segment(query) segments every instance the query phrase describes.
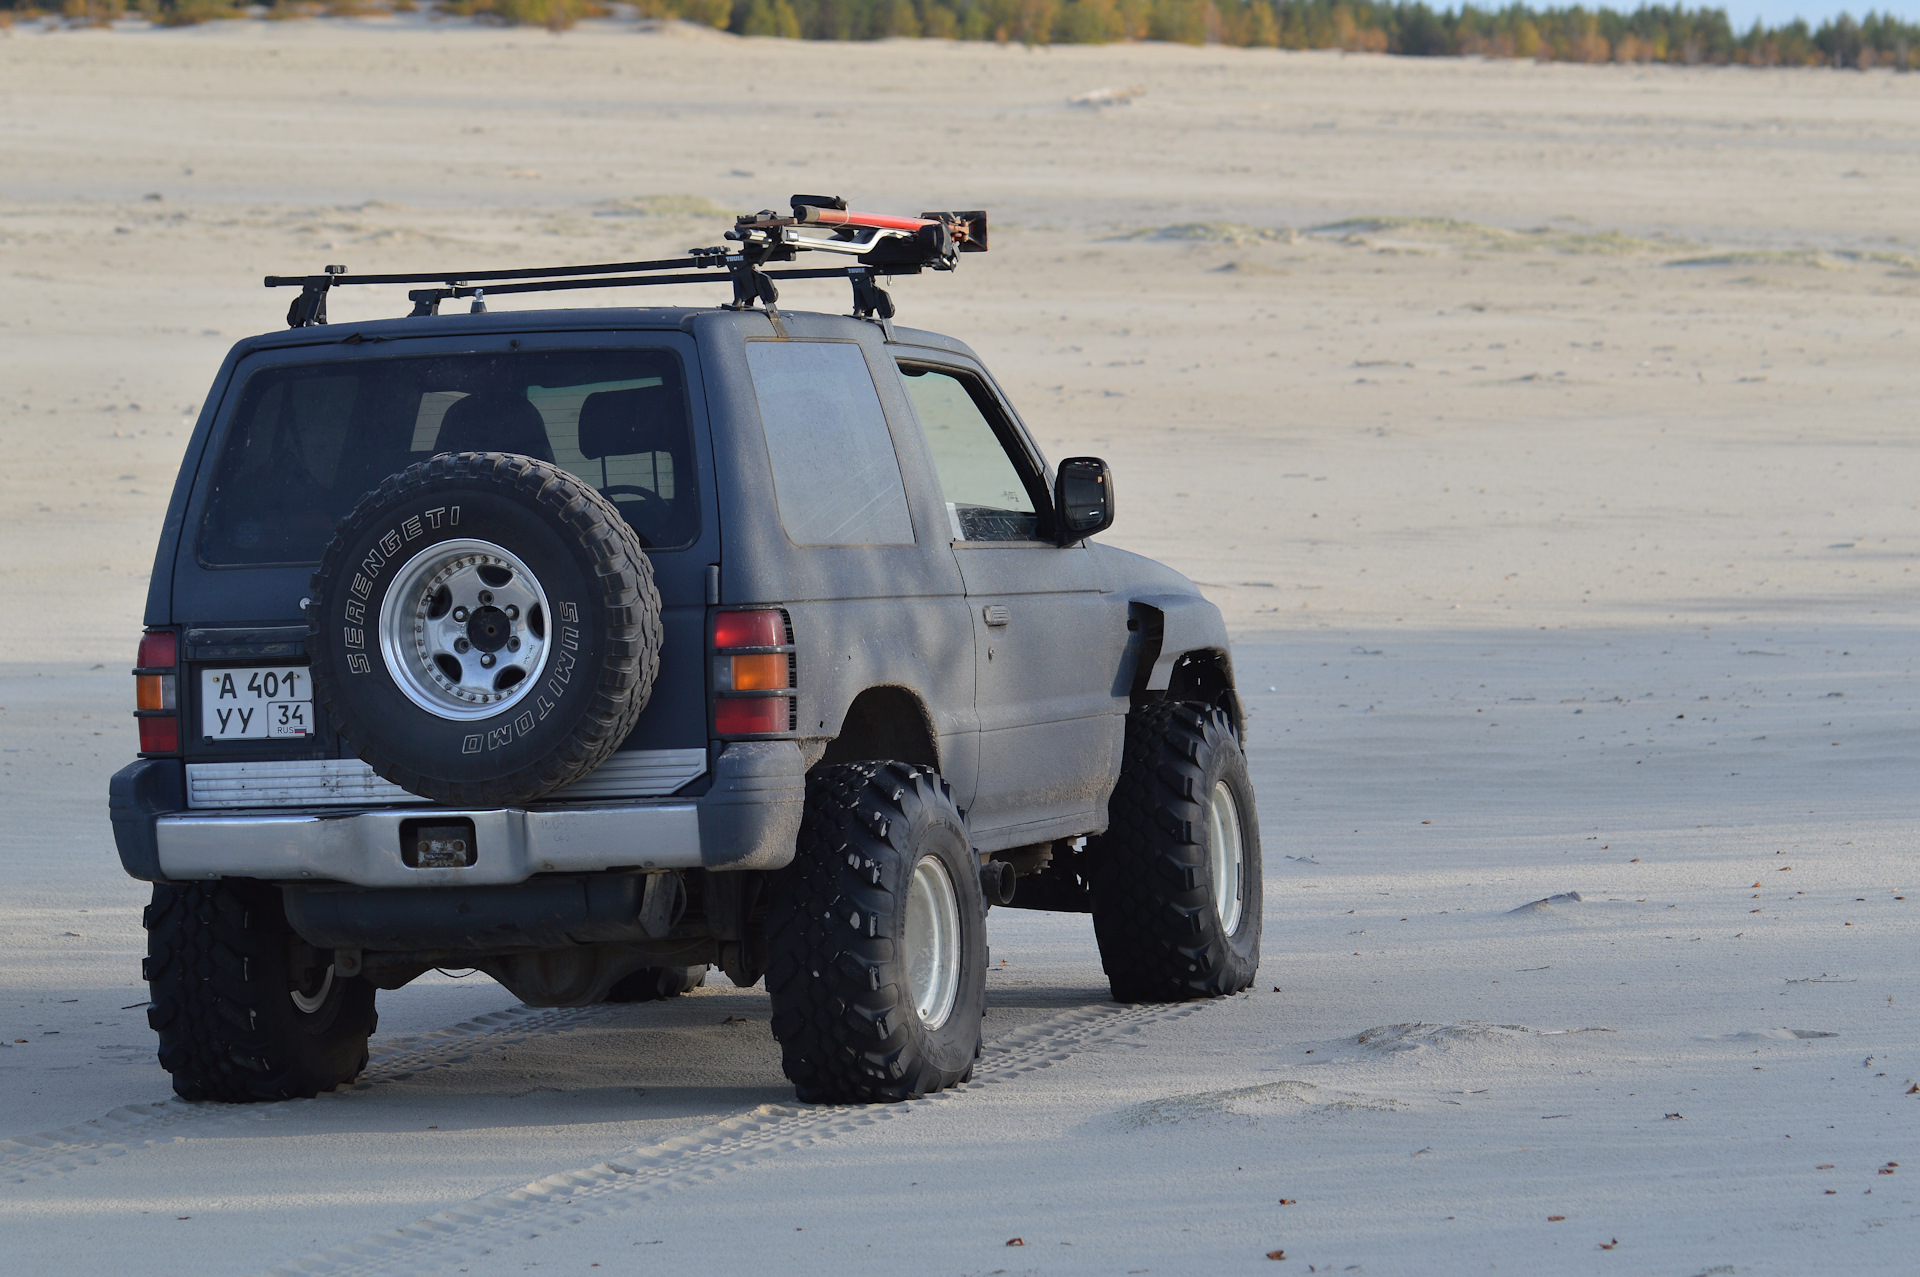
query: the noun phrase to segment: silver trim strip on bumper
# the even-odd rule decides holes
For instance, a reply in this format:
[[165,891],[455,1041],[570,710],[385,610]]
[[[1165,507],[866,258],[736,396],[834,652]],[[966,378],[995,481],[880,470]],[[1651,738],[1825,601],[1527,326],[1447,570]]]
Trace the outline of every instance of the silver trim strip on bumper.
[[[369,887],[439,887],[519,883],[537,873],[595,871],[627,866],[643,869],[688,869],[702,866],[700,824],[693,802],[656,802],[553,809],[458,810],[409,808],[302,815],[265,813],[161,816],[155,824],[160,867],[168,879],[190,880],[237,876],[282,880],[327,880]],[[467,819],[474,823],[476,863],[466,868],[415,869],[401,861],[400,822],[429,816],[437,821]]]
[[[196,810],[415,804],[427,801],[379,777],[368,764],[358,759],[187,763],[187,805]],[[674,750],[632,750],[618,752],[590,774],[549,796],[555,802],[669,795],[707,771],[707,750],[695,748]]]

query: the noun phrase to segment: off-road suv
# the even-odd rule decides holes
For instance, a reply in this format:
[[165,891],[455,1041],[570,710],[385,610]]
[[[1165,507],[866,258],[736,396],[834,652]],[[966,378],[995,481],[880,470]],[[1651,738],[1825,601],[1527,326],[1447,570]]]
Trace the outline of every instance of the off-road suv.
[[[1219,613],[1176,571],[1088,540],[1114,517],[1106,464],[1078,457],[1050,467],[981,361],[957,340],[895,326],[872,274],[949,266],[980,214],[860,221],[822,200],[742,222],[736,248],[672,262],[477,275],[302,278],[290,329],[241,341],[223,362],[189,443],[160,537],[136,671],[141,757],[112,778],[111,817],[126,872],[154,884],[145,970],[161,1062],[185,1098],[241,1101],[308,1096],[352,1079],[365,1064],[376,996],[437,967],[479,968],[532,1006],[634,1001],[685,993],[717,966],[738,986],[765,979],[786,1071],[803,1100],[899,1100],[964,1081],[981,1047],[988,906],[1090,911],[1114,997],[1130,1002],[1233,993],[1254,978],[1261,924],[1260,847],[1227,639]],[[644,276],[667,268],[732,278],[734,306],[437,314],[443,299]],[[856,297],[854,317],[779,311],[773,282],[809,234],[845,246]],[[326,291],[343,283],[427,282],[409,319],[327,326]]]

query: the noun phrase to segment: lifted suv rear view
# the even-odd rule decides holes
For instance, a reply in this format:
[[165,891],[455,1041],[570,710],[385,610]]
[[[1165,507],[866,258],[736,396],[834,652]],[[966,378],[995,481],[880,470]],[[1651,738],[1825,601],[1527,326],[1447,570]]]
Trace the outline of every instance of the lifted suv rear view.
[[[786,1072],[803,1100],[899,1100],[966,1080],[980,1051],[989,906],[1089,912],[1115,998],[1142,1002],[1222,995],[1252,982],[1262,922],[1259,837],[1228,643],[1219,613],[1176,571],[1090,540],[1113,522],[1113,477],[1095,457],[1049,463],[973,351],[951,338],[897,326],[879,276],[948,269],[987,243],[985,213],[864,216],[831,198],[795,196],[791,214],[741,217],[724,246],[673,260],[522,271],[268,279],[301,288],[285,330],[239,342],[218,372],[184,459],[159,542],[136,671],[141,757],[112,778],[111,813],[124,868],[154,885],[145,973],[162,1063],[185,1098],[241,1101],[308,1096],[351,1080],[365,1064],[376,997],[438,967],[479,968],[532,1006],[638,1001],[686,993],[716,968],[742,987],[765,979]],[[730,283],[729,306],[486,312],[484,294],[703,281]],[[406,319],[328,325],[330,290],[358,284],[420,284]],[[778,310],[778,279],[829,276],[852,283],[853,315]],[[779,268],[803,252],[841,257],[838,267]]]

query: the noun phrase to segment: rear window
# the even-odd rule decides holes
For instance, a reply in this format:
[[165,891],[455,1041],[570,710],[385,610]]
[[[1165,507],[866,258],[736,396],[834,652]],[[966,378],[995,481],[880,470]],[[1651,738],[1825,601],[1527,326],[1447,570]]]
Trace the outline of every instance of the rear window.
[[340,520],[383,478],[439,452],[505,450],[553,462],[591,484],[612,500],[649,549],[685,548],[698,536],[699,512],[684,375],[678,357],[666,350],[508,353],[362,360],[264,369],[247,379],[217,467],[198,544],[201,560],[215,566],[316,562]]

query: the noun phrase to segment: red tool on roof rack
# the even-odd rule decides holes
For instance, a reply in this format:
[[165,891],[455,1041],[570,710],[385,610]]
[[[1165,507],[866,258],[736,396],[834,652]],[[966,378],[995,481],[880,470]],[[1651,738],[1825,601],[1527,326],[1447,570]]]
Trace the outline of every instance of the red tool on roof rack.
[[740,239],[763,237],[770,243],[860,255],[884,252],[932,269],[952,269],[954,253],[987,251],[987,214],[983,211],[921,213],[917,218],[849,211],[842,197],[795,195],[790,200],[792,215],[784,218],[769,210],[737,219],[735,230],[727,238]]
[[[303,290],[287,313],[292,328],[326,323],[326,297],[331,288],[352,284],[434,283],[442,286],[409,291],[414,316],[436,315],[445,299],[473,298],[472,311],[485,311],[485,293],[510,293],[706,282],[723,269],[732,282],[735,309],[764,304],[770,312],[778,299],[777,279],[847,278],[853,287],[854,315],[886,323],[895,313],[890,295],[875,282],[875,277],[954,269],[959,253],[988,251],[987,212],[927,212],[914,217],[850,212],[841,197],[794,195],[789,217],[768,210],[740,217],[724,237],[738,247],[692,248],[684,258],[535,269],[349,276],[343,266],[328,266],[320,276],[266,276],[266,287],[298,286]],[[767,263],[794,261],[802,250],[853,256],[856,264],[841,267],[765,270]]]

